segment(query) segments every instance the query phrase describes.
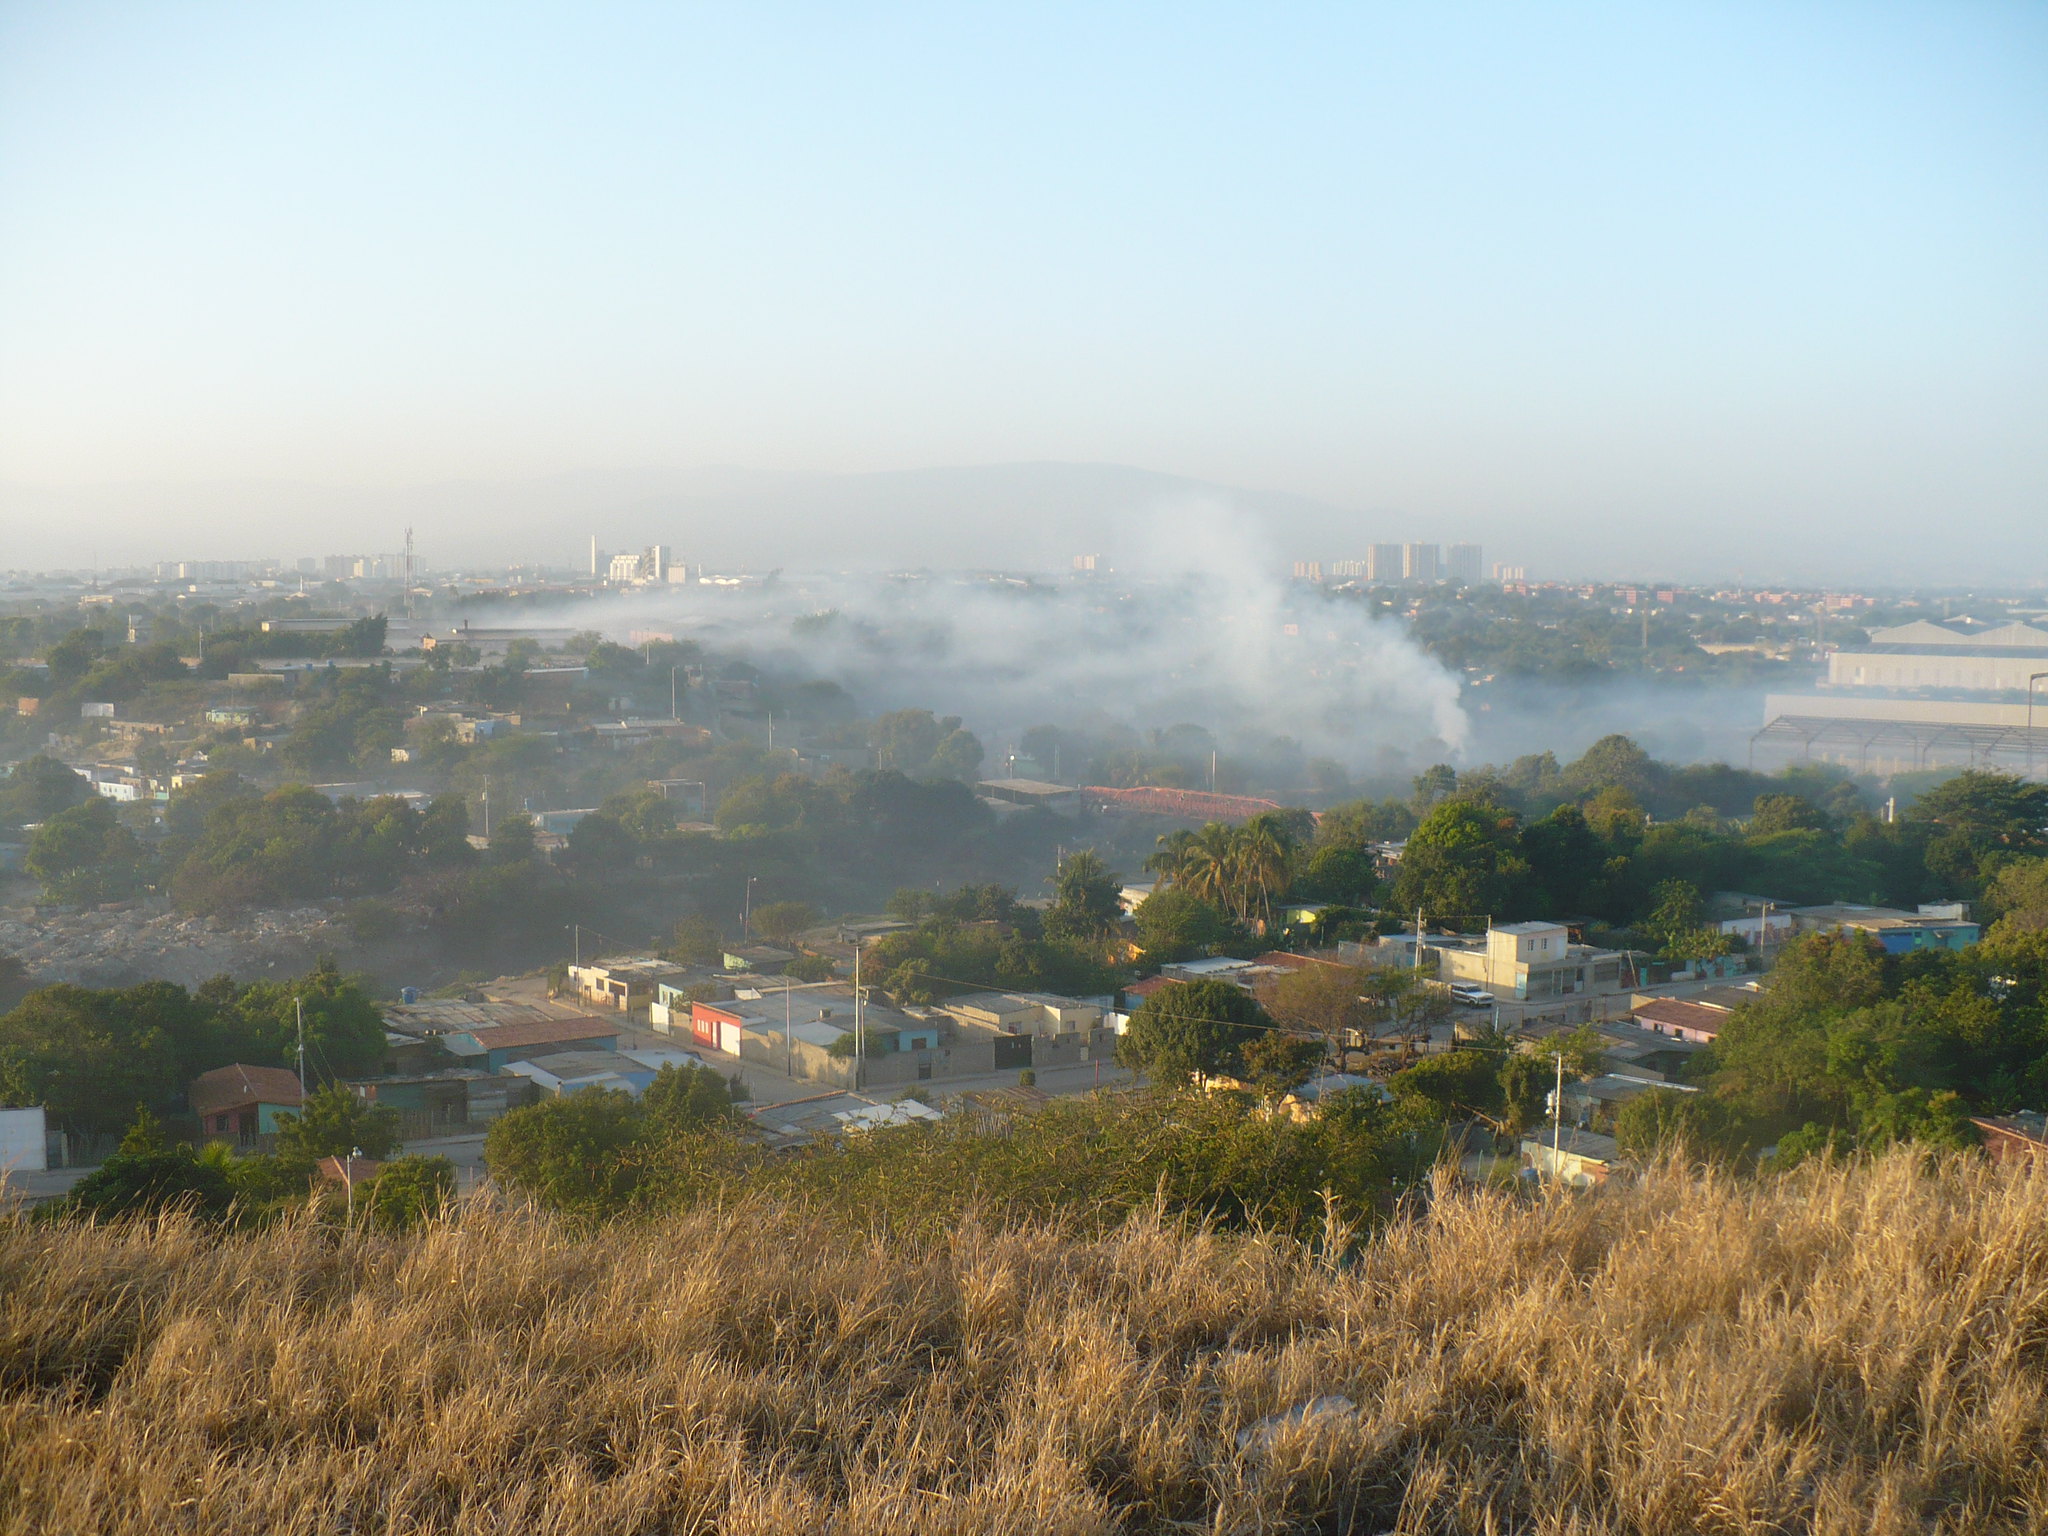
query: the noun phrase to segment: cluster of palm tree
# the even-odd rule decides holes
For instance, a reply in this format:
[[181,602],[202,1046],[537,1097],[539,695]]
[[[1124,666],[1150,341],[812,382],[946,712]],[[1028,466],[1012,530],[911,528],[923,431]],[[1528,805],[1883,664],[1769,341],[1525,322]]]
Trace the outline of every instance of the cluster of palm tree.
[[1282,817],[1265,813],[1237,826],[1213,821],[1197,831],[1181,830],[1159,837],[1156,851],[1147,859],[1144,867],[1163,883],[1173,885],[1218,907],[1246,926],[1263,930],[1271,924],[1273,901],[1284,896],[1292,881],[1298,836]]

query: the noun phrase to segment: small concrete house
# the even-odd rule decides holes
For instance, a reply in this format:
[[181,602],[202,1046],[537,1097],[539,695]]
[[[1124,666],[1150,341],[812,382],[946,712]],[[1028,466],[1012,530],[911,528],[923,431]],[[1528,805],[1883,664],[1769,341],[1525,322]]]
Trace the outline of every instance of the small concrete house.
[[188,1105],[200,1121],[203,1134],[211,1136],[231,1136],[246,1143],[279,1130],[278,1114],[299,1112],[304,1101],[300,1082],[293,1072],[280,1068],[232,1064],[201,1075],[187,1086]]
[[511,1062],[539,1059],[557,1053],[588,1050],[614,1051],[620,1034],[617,1026],[592,1018],[481,1026],[454,1032],[442,1037],[442,1046],[468,1066],[495,1073]]
[[1541,1180],[1558,1182],[1573,1188],[1590,1188],[1606,1182],[1619,1158],[1618,1144],[1612,1136],[1568,1127],[1560,1132],[1549,1130],[1524,1137],[1519,1145],[1524,1169]]

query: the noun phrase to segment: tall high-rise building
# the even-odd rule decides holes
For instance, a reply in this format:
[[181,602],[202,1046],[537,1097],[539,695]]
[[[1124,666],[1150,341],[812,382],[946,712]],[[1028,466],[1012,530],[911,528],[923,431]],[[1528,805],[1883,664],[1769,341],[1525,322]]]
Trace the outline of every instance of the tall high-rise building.
[[1482,547],[1476,543],[1453,543],[1446,552],[1446,576],[1454,583],[1465,585],[1478,585],[1483,578]]
[[1304,580],[1319,583],[1322,579],[1322,565],[1320,561],[1296,561],[1293,565],[1293,577],[1297,580]]
[[1369,582],[1384,583],[1394,583],[1403,579],[1402,545],[1389,543],[1368,545],[1365,576]]
[[1441,572],[1441,553],[1438,545],[1422,543],[1407,543],[1402,548],[1402,580],[1412,582],[1433,582],[1439,579]]

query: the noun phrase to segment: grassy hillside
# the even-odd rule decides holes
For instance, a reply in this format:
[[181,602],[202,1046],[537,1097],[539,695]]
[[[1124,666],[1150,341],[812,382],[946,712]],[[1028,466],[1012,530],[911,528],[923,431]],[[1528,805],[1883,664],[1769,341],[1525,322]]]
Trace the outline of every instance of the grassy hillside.
[[[2033,1530],[2048,1520],[2048,1178],[1902,1157],[1753,1184],[1666,1170],[1635,1188],[1549,1202],[1445,1192],[1427,1217],[1392,1227],[1340,1269],[1291,1244],[1190,1232],[1143,1217],[1099,1238],[965,1225],[940,1239],[867,1241],[812,1215],[744,1207],[587,1231],[530,1215],[472,1212],[413,1237],[345,1237],[302,1222],[228,1239],[189,1227],[0,1226],[0,1529],[11,1531],[875,1532],[1200,1530],[1830,1532]],[[1338,1395],[1354,1403],[1240,1442],[1269,1415]]]

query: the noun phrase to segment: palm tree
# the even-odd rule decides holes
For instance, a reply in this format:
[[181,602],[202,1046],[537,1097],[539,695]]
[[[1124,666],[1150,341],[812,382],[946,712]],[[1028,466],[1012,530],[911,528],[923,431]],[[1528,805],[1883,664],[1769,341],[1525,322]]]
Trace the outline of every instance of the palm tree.
[[1239,876],[1239,839],[1236,830],[1225,823],[1215,822],[1205,826],[1189,840],[1185,859],[1177,881],[1183,889],[1233,914],[1242,922],[1246,917]]
[[1236,831],[1236,874],[1240,920],[1249,921],[1252,910],[1256,907],[1262,924],[1270,926],[1272,897],[1285,893],[1289,880],[1291,843],[1281,828],[1262,817],[1246,824]]
[[1144,862],[1143,869],[1158,876],[1161,883],[1172,884],[1179,881],[1188,867],[1195,834],[1187,829],[1179,829],[1157,838],[1157,849]]

